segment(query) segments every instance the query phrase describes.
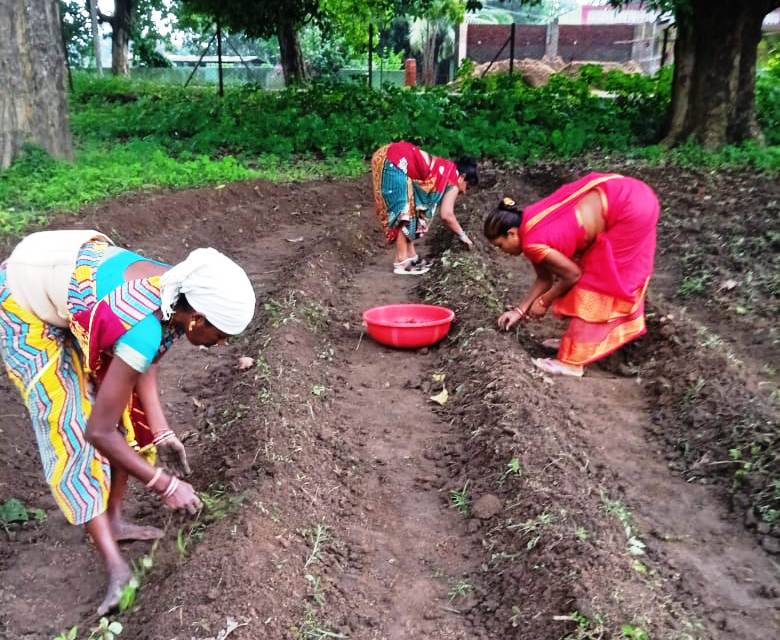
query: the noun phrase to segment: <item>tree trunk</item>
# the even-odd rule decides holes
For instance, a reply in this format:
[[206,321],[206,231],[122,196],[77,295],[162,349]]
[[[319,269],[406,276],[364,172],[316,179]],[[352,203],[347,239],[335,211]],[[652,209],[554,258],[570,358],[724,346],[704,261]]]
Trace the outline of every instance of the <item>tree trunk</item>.
[[437,28],[432,20],[426,20],[424,43],[422,54],[423,59],[422,70],[422,81],[425,86],[433,86],[435,83],[436,61],[436,40],[438,32]]
[[666,144],[679,144],[691,139],[710,147],[742,141],[757,135],[754,107],[757,47],[761,36],[761,27],[764,16],[780,4],[777,0],[693,0],[688,15],[678,15],[672,100]]
[[277,32],[279,43],[282,68],[286,86],[305,80],[305,74],[303,62],[303,58],[298,39],[298,35],[294,24],[284,16],[280,16],[277,28]]
[[68,123],[67,102],[65,87],[65,55],[57,0],[0,0],[0,115],[0,169],[8,167],[26,141],[39,145],[55,157],[68,158],[72,157],[72,142]]
[[127,75],[129,72],[129,51],[130,33],[135,12],[135,6],[136,0],[115,0],[115,10],[110,22],[112,29],[112,73],[115,75]]

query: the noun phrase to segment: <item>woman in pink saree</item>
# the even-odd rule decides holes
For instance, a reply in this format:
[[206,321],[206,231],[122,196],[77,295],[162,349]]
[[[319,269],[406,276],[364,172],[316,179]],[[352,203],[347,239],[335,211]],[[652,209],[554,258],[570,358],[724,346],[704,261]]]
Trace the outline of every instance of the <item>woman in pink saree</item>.
[[647,288],[653,269],[659,208],[658,200],[650,187],[637,179],[614,174],[592,173],[576,181],[565,185],[547,197],[521,210],[507,197],[486,218],[483,231],[490,242],[505,252],[514,255],[524,254],[534,265],[536,279],[527,296],[511,310],[503,314],[497,322],[502,329],[509,329],[521,320],[541,319],[551,306],[556,315],[572,318],[559,344],[557,359],[533,359],[536,366],[550,374],[581,376],[586,365],[602,358],[645,333],[644,302]]

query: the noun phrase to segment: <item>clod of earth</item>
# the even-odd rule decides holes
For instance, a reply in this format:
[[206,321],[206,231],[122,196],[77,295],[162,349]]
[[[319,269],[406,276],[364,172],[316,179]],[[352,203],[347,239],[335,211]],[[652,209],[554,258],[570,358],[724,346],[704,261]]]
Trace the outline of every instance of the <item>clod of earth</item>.
[[498,497],[492,494],[485,494],[475,501],[472,507],[472,514],[476,517],[482,520],[487,520],[500,513],[503,507],[502,502]]

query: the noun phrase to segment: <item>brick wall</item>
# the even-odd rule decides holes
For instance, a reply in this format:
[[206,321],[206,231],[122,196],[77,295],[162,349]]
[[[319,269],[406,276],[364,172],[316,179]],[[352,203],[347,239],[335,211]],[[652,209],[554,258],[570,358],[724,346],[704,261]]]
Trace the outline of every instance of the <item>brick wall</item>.
[[579,60],[596,60],[601,61],[624,62],[631,59],[632,47],[632,41],[634,37],[634,25],[560,25],[558,54],[566,61]]
[[[593,60],[623,62],[631,59],[632,43],[634,36],[634,25],[560,25],[559,30],[559,54],[565,61],[578,60]],[[468,25],[466,56],[477,63],[490,62],[510,35],[510,25]],[[515,48],[515,58],[542,58],[545,52],[546,34],[547,25],[516,25]],[[501,54],[500,59],[508,59],[510,54],[508,45]]]
[[[510,25],[468,25],[466,56],[478,64],[491,61],[510,34]],[[546,25],[517,25],[515,39],[515,58],[541,58],[545,53]],[[509,46],[507,45],[502,54],[500,59],[509,59]]]

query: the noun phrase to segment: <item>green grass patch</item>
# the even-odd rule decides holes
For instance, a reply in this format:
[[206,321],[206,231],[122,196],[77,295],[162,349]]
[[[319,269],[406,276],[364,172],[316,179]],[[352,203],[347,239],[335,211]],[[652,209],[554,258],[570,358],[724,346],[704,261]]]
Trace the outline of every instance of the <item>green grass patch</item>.
[[[443,157],[466,155],[525,165],[549,158],[569,158],[591,152],[628,156],[641,162],[712,168],[735,166],[780,172],[780,146],[749,144],[710,152],[692,144],[669,150],[657,146],[671,94],[671,68],[666,68],[654,77],[602,71],[600,67],[586,66],[577,79],[555,74],[546,87],[530,88],[518,76],[498,75],[462,80],[457,86],[409,89],[390,86],[379,92],[359,85],[319,82],[271,93],[249,85],[229,87],[221,100],[212,87],[188,87],[122,78],[100,78],[76,71],[70,100],[76,155],[72,163],[52,160],[39,150],[27,148],[11,168],[0,173],[0,234],[20,233],[32,223],[42,222],[52,210],[76,211],[85,204],[135,190],[151,188],[188,188],[254,178],[278,181],[300,180],[324,176],[351,177],[365,173],[370,153],[389,141],[406,138]],[[768,143],[780,144],[780,66],[771,63],[757,81],[757,113]],[[610,97],[593,94],[592,88],[607,91]]]

